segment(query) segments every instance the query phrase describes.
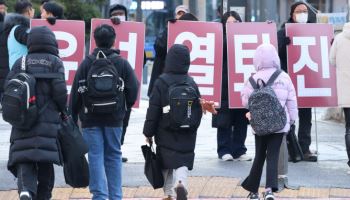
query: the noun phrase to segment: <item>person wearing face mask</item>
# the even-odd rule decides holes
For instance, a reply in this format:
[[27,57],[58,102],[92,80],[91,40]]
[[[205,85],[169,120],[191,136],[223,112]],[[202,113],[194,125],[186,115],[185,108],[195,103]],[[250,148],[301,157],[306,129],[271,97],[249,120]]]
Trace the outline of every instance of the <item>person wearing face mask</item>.
[[[300,1],[295,3],[291,6],[290,17],[287,22],[283,24],[281,28],[278,32],[278,50],[279,56],[281,60],[281,67],[286,73],[288,69],[287,64],[287,45],[289,45],[291,41],[290,41],[289,37],[286,37],[285,24],[288,23],[312,23],[309,18],[309,5],[302,1]],[[311,121],[312,119],[312,115],[311,108],[299,108],[299,120],[298,139],[304,155],[304,161],[315,162],[317,161],[317,154],[309,149],[311,142],[311,129],[312,125]]]
[[117,25],[121,23],[119,22],[126,21],[127,21],[128,13],[127,9],[124,5],[118,4],[114,4],[110,6],[109,11],[109,15],[112,22],[112,23]]
[[227,57],[226,27],[226,23],[238,23],[242,22],[241,18],[238,13],[234,11],[230,11],[225,13],[222,17],[221,21],[223,26],[224,31],[223,40],[223,56],[222,87],[221,106],[218,110],[218,114],[212,116],[212,127],[217,128],[217,148],[218,158],[224,161],[249,161],[253,159],[246,155],[247,147],[246,149],[245,143],[247,132],[248,121],[244,115],[249,111],[246,109],[230,109],[228,105],[228,80]]

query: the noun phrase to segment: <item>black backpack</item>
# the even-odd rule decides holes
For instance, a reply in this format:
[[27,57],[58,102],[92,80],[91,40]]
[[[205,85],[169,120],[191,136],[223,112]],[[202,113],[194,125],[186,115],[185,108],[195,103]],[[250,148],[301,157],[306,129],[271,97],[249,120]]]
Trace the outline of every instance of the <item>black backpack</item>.
[[[84,107],[85,105],[87,113],[104,114],[114,113],[119,110],[123,107],[125,107],[124,98],[124,81],[120,76],[114,64],[112,63],[111,58],[116,57],[120,57],[116,54],[113,54],[113,56],[109,58],[101,51],[99,51],[96,57],[93,61],[88,72],[86,80],[86,91],[83,91]],[[104,57],[100,58],[101,54]]]
[[169,117],[169,124],[170,128],[175,130],[184,129],[190,129],[194,130],[198,128],[200,124],[202,116],[202,109],[200,104],[199,95],[195,88],[191,84],[193,78],[186,76],[182,82],[175,81],[171,81],[172,79],[168,74],[164,74],[159,77],[168,87],[169,112],[164,112],[165,107],[163,110],[163,114]]
[[251,126],[257,135],[262,136],[272,134],[283,129],[287,122],[287,118],[286,114],[285,109],[280,103],[274,91],[271,87],[274,82],[280,74],[282,70],[276,70],[272,75],[266,84],[262,79],[258,79],[256,83],[252,76],[249,80],[251,84],[254,89],[253,93],[249,96],[248,102],[249,110],[251,114],[251,118],[250,122]]
[[4,89],[4,93],[2,99],[2,110],[3,119],[11,124],[13,127],[21,129],[30,129],[34,124],[36,122],[39,115],[48,105],[47,103],[39,110],[36,104],[35,87],[36,83],[36,79],[33,75],[26,72],[26,56],[22,56],[21,72],[16,74],[12,79],[10,79]]

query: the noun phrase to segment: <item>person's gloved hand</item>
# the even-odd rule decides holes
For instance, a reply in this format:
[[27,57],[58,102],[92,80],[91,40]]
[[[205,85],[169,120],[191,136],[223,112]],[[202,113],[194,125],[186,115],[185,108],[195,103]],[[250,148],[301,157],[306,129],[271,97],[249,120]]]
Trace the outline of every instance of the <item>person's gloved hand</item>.
[[207,101],[204,99],[200,99],[200,103],[202,108],[202,112],[205,114],[206,114],[206,110],[207,111],[213,114],[217,114],[217,110],[215,108],[215,102],[213,101]]
[[119,25],[121,22],[121,21],[117,16],[113,16],[110,18],[112,23],[115,25]]
[[332,45],[333,45],[334,39],[333,37],[330,43]]
[[61,112],[60,115],[60,116],[63,121],[67,121],[69,119],[69,115],[65,112]]
[[290,45],[291,44],[291,40],[287,35],[284,39],[284,44],[286,45]]
[[152,145],[153,141],[153,138],[151,137],[146,137],[146,143],[149,143],[147,144]]
[[169,19],[168,22],[172,23],[176,23],[177,19],[175,18],[173,19]]
[[49,24],[54,25],[55,25],[56,21],[56,18],[54,17],[49,17],[45,20],[47,20]]

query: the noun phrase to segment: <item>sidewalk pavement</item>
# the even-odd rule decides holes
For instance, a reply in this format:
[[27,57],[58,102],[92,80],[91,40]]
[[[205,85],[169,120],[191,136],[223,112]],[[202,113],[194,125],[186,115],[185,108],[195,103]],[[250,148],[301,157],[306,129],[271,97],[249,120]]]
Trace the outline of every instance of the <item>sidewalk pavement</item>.
[[[347,159],[344,141],[344,125],[339,123],[322,120],[322,114],[325,109],[318,108],[316,111],[317,115],[316,119],[317,123],[313,123],[312,142],[311,149],[316,149],[318,146],[319,158],[319,162],[315,163],[305,162],[293,163],[289,163],[289,184],[298,188],[298,190],[285,190],[281,193],[277,194],[278,199],[294,199],[298,198],[307,199],[311,198],[324,199],[336,198],[350,200],[350,175],[346,174],[349,169],[346,163]],[[231,198],[244,198],[249,194],[240,187],[240,182],[248,175],[252,162],[223,162],[217,158],[216,149],[216,129],[211,128],[211,115],[206,114],[203,118],[201,125],[198,131],[196,146],[196,154],[194,170],[190,172],[190,179],[189,192],[190,198],[222,198],[226,199]],[[149,185],[143,174],[144,162],[140,146],[146,143],[142,134],[142,130],[148,104],[145,96],[147,88],[142,88],[142,100],[138,109],[133,109],[123,148],[122,146],[123,155],[129,159],[128,163],[123,163],[123,176],[124,198],[157,198],[162,197],[162,191],[158,190],[154,191]],[[16,187],[16,181],[13,177],[6,169],[8,155],[10,131],[11,127],[0,118],[0,200],[8,200],[17,198]],[[91,196],[87,189],[71,189],[65,184],[61,167],[55,167],[56,179],[53,199],[89,199]],[[246,143],[248,155],[253,157],[255,151],[254,138],[249,127]],[[265,182],[265,172],[261,181],[261,187],[263,187]],[[317,126],[318,138],[317,136],[318,145],[316,145],[316,138],[315,129]]]

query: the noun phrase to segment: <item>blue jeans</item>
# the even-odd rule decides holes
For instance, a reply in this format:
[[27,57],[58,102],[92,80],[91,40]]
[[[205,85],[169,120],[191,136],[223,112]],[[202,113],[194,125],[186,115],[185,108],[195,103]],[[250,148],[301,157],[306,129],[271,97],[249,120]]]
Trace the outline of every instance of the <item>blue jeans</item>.
[[90,175],[90,180],[89,185],[90,191],[93,195],[93,200],[118,200],[122,199],[122,176],[121,143],[122,127],[94,127],[90,128],[83,128],[83,135],[85,140],[89,146],[89,150],[88,155]]
[[218,128],[217,131],[217,142],[218,146],[217,151],[219,159],[220,158],[224,155],[227,154],[231,154],[233,158],[237,158],[246,153],[247,149],[245,145],[245,142],[247,134],[247,125],[243,123],[239,124],[235,125],[237,126],[232,126],[229,128]]

